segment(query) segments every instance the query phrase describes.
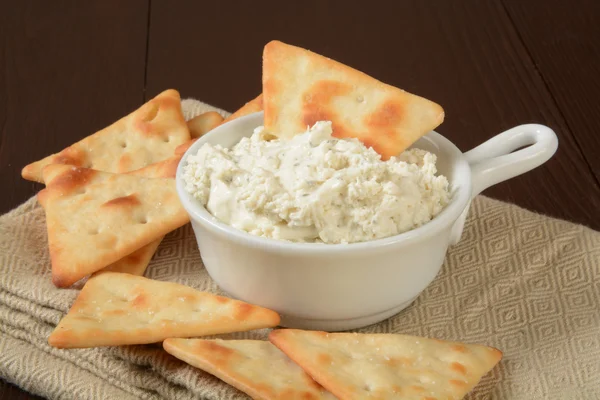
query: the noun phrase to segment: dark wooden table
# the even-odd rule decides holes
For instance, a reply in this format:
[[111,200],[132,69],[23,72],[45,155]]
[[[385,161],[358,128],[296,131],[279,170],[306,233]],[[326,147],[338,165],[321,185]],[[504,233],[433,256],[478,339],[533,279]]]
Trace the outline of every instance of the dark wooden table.
[[[381,80],[436,101],[446,109],[446,121],[438,130],[465,151],[502,131],[519,124],[534,122],[551,126],[560,138],[559,150],[553,159],[542,167],[483,193],[543,213],[600,229],[600,2],[596,0],[425,0],[339,2],[310,0],[291,5],[276,0],[247,2],[209,2],[160,0],[28,1],[0,1],[0,212],[6,212],[36,193],[42,187],[19,178],[23,165],[55,152],[121,117],[164,89],[177,88],[184,97],[193,97],[232,111],[261,91],[261,49],[271,38],[306,47],[367,72]],[[13,399],[37,398],[0,379],[0,398]]]

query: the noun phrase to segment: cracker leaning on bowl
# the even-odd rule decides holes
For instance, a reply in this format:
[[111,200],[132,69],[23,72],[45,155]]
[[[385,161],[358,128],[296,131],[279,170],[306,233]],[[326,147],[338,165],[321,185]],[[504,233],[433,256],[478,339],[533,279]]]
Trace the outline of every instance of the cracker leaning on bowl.
[[278,137],[287,138],[304,130],[319,121],[332,121],[334,136],[340,138],[357,138],[380,154],[383,159],[398,155],[423,135],[435,128],[443,122],[444,112],[441,106],[429,100],[384,83],[341,63],[304,49],[277,41],[271,41],[265,46],[263,56],[263,72],[264,124],[266,130]]

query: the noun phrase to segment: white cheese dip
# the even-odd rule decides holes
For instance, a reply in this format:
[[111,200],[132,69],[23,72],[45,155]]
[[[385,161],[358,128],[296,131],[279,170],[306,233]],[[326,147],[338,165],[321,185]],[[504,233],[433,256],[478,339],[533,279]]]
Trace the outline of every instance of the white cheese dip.
[[353,243],[388,237],[413,229],[431,220],[446,206],[449,200],[448,182],[445,176],[436,176],[436,155],[423,150],[411,149],[387,161],[382,161],[380,155],[356,139],[339,139],[332,137],[331,122],[320,121],[307,131],[288,140],[272,139],[259,126],[250,138],[244,138],[229,150],[218,145],[204,144],[195,155],[190,155],[183,169],[186,190],[202,204],[216,218],[229,225],[255,235],[296,242]]

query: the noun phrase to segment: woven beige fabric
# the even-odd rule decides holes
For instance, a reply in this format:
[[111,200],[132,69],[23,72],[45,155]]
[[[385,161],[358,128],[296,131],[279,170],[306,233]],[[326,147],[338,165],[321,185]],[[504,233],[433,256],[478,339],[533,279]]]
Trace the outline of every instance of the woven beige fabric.
[[[450,250],[440,275],[407,310],[388,320],[362,330],[366,332],[394,332],[491,345],[504,351],[504,359],[481,383],[468,399],[600,399],[600,233],[578,225],[542,216],[502,202],[480,196],[474,200],[461,243]],[[163,352],[159,346],[134,346],[96,349],[62,350],[50,348],[45,340],[78,293],[76,289],[55,289],[50,280],[44,213],[33,198],[0,219],[0,376],[34,393],[53,399],[245,399],[245,395],[213,377],[182,363]],[[145,275],[153,279],[180,282],[202,290],[219,292],[203,267],[191,228],[187,225],[165,237]],[[192,100],[183,100],[184,112],[188,119],[212,107]],[[266,330],[236,335],[236,337],[266,338]]]

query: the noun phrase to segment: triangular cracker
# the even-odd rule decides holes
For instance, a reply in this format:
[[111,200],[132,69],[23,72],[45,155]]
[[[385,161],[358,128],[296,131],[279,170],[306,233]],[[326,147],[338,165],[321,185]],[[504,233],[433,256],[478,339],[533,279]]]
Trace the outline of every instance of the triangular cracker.
[[264,124],[267,131],[277,136],[286,138],[304,131],[318,121],[324,120],[332,121],[334,136],[341,138],[357,138],[369,147],[373,147],[385,159],[399,154],[423,135],[443,123],[444,111],[438,104],[383,83],[363,73],[338,62],[303,49],[274,40],[265,46],[263,57],[263,88],[265,117]]
[[[144,275],[146,269],[158,247],[165,236],[160,236],[159,238],[95,273],[96,274],[108,271],[126,273],[137,275]],[[177,167],[181,158],[173,156],[167,159],[135,171],[129,172],[129,174],[151,178],[175,178]]]
[[179,93],[174,90],[167,90],[145,104],[137,110],[107,127],[89,136],[59,152],[24,167],[22,171],[23,178],[34,181],[43,182],[42,170],[47,164],[66,164],[108,172],[121,173],[135,170],[167,158],[172,155],[175,148],[190,139],[190,134],[182,113]]
[[[146,245],[130,254],[102,269],[96,273],[107,271],[127,273],[138,275],[143,275],[152,257],[156,251],[164,236],[161,237],[147,245]],[[175,177],[177,167],[181,157],[173,156],[166,160],[156,163],[135,171],[129,172],[129,174],[154,178],[160,178]],[[42,189],[37,195],[38,201],[44,209],[45,205],[46,189]]]
[[[224,120],[219,125],[230,121],[253,113],[258,112],[263,110],[263,102],[262,93],[255,98],[247,103]],[[179,146],[175,150],[175,155],[183,155],[192,145],[198,138],[195,138]]]
[[395,334],[376,334],[332,333],[286,329],[272,331],[268,339],[284,352],[318,382],[340,399],[360,399],[367,398],[390,399],[442,399],[446,400],[460,399],[478,384],[481,378],[500,361],[502,354],[499,350],[485,346],[459,343]]
[[50,346],[62,348],[73,348],[152,343],[175,337],[193,337],[250,330],[275,326],[279,323],[279,316],[276,312],[254,305],[209,293],[199,291],[177,283],[157,281],[134,275],[110,272],[106,272],[90,278],[85,285],[66,316],[61,320],[48,339]]
[[201,369],[215,376],[247,394],[254,399],[268,400],[277,399],[328,399],[335,400],[334,396],[318,384],[297,365],[268,341],[252,340],[224,340],[180,339],[165,339],[163,346],[167,352],[193,366]]
[[59,287],[67,287],[82,278],[101,269],[163,236],[188,222],[188,217],[177,196],[174,180],[169,178],[148,178],[127,174],[114,174],[65,165],[53,164],[44,168],[44,178],[48,186],[38,197],[45,205],[53,283]]
[[[163,237],[160,238],[124,257],[94,273],[97,274],[107,271],[127,273],[140,276],[144,274],[149,263],[161,242]],[[38,203],[44,208],[45,204],[46,194],[46,188],[37,193]]]

